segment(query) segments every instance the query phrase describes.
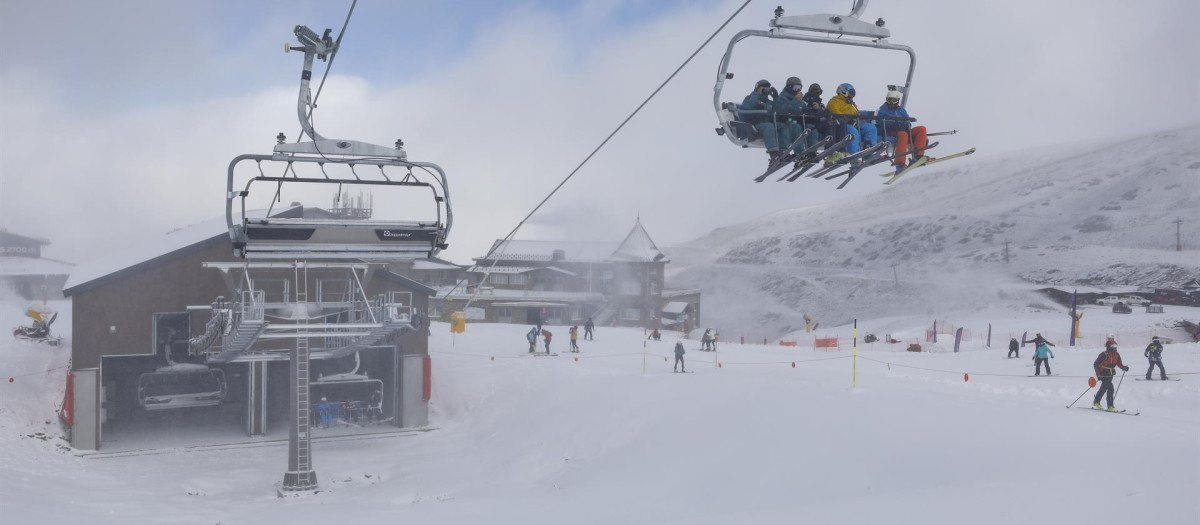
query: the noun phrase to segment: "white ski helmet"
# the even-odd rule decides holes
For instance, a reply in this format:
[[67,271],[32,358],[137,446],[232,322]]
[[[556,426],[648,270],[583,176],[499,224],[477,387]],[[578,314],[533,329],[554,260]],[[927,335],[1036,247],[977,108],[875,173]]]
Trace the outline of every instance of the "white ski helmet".
[[895,101],[898,103],[902,97],[902,93],[896,90],[892,90],[887,93],[885,98],[887,102]]

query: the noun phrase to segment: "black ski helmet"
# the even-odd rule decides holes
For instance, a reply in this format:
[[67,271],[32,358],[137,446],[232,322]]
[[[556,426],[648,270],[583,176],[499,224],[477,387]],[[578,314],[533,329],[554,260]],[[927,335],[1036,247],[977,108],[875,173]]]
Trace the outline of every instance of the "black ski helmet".
[[771,87],[771,83],[767,80],[763,79],[764,80],[759,80],[755,85],[755,89],[757,89],[765,86],[766,87]]
[[790,77],[786,80],[785,87],[789,87],[795,85],[799,87],[796,88],[798,90],[803,89],[803,84],[801,80],[797,77],[793,76],[794,77]]

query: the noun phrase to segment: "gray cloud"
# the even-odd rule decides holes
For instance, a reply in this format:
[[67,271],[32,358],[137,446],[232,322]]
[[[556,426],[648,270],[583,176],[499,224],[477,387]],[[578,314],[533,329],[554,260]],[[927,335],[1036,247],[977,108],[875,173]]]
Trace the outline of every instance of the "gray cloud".
[[[0,138],[0,226],[53,240],[49,254],[78,262],[131,241],[223,213],[224,168],[235,154],[268,152],[278,131],[296,137],[294,78],[300,58],[277,50],[290,35],[275,11],[269,24],[241,21],[248,35],[216,44],[175,38],[214,27],[222,34],[221,17],[176,6],[146,9],[111,31],[91,30],[57,45],[43,38],[32,52],[37,58],[0,64],[0,112],[7,121]],[[511,8],[470,39],[460,57],[407,78],[404,56],[421,55],[420,48],[395,49],[351,30],[344,53],[360,57],[336,64],[317,111],[317,128],[327,135],[386,144],[403,137],[412,159],[437,162],[449,173],[457,221],[447,256],[460,262],[483,253],[493,240],[504,235],[573,168],[736,7],[734,2],[684,5],[637,24],[599,32],[576,13],[611,11],[609,2],[597,2],[567,13],[543,11],[527,4]],[[943,142],[946,151],[979,146],[979,157],[1043,145],[1120,136],[1200,121],[1200,110],[1186,96],[1200,91],[1200,71],[1188,60],[1199,50],[1185,23],[1200,14],[1194,2],[1030,2],[945,2],[872,2],[867,18],[885,17],[898,42],[914,46],[919,60],[910,110],[933,130],[957,128],[962,133]],[[883,189],[862,180],[837,193],[829,183],[808,180],[790,184],[748,182],[766,165],[762,150],[740,150],[713,132],[712,89],[717,61],[733,31],[727,29],[530,222],[536,229],[524,235],[619,239],[639,214],[659,245],[684,241],[714,228],[788,208],[827,202],[853,207],[854,197]],[[887,84],[903,78],[903,55],[767,42],[739,46],[724,99],[740,101],[759,76],[778,82],[791,75],[830,87],[845,80],[857,84],[862,108],[875,108]],[[85,25],[89,17],[111,22],[122,13],[89,8],[65,20],[39,14],[22,31],[49,24]],[[730,27],[764,27],[774,6],[752,4]],[[98,51],[134,48],[127,52],[76,54],[83,39]],[[96,81],[65,74],[81,63]],[[825,2],[819,9],[843,12],[847,2]],[[127,95],[100,96],[82,112],[78,101],[117,92]],[[363,4],[355,16],[371,17],[371,5]]]

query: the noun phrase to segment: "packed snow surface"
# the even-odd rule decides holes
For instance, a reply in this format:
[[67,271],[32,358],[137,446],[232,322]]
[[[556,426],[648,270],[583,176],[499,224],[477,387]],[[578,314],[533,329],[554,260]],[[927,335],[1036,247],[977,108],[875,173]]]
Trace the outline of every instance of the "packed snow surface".
[[[793,334],[797,347],[734,344],[727,327],[716,353],[698,351],[699,342],[685,339],[688,375],[671,372],[676,331],[644,344],[642,330],[600,327],[578,354],[567,353],[566,327],[553,327],[557,355],[529,357],[522,325],[469,324],[465,334],[451,335],[446,324],[434,323],[431,343],[434,377],[430,430],[368,439],[314,442],[314,462],[322,490],[306,496],[281,498],[275,494],[286,467],[286,447],[275,434],[259,440],[231,434],[227,441],[250,444],[195,449],[187,432],[171,436],[178,445],[133,453],[91,455],[65,447],[56,418],[70,348],[0,340],[0,501],[5,523],[408,523],[569,524],[864,523],[1195,523],[1200,504],[1200,345],[1169,327],[1173,318],[1200,318],[1200,309],[1169,307],[1166,314],[1116,315],[1094,307],[1084,316],[1085,339],[1075,348],[1066,345],[1063,312],[1012,308],[974,311],[953,321],[974,334],[958,354],[945,333],[933,344],[923,339],[930,320],[899,317],[858,323],[858,334],[890,332],[901,344],[859,344],[857,361],[852,355],[850,326],[822,328],[818,336],[840,338],[841,351],[814,351],[809,335]],[[1137,417],[1065,408],[1083,392],[1102,336],[1115,334],[1131,370],[1121,383],[1116,405],[1140,413]],[[1056,343],[1052,377],[1033,377],[1030,346],[1016,359],[1006,359],[1008,335],[1039,331]],[[1163,357],[1173,381],[1133,381],[1145,372],[1144,348],[1152,333],[1172,336]],[[3,303],[0,322],[21,323],[21,306]],[[992,349],[985,348],[986,325],[993,324]],[[1090,406],[1092,389],[1075,406]],[[916,341],[926,352],[902,351]]]

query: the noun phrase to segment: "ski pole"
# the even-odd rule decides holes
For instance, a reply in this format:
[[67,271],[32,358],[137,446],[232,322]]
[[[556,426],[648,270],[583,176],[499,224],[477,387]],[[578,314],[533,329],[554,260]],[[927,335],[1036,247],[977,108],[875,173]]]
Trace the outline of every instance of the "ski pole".
[[1068,404],[1067,408],[1071,408],[1074,404],[1092,389],[1090,385],[1080,396],[1069,405]]
[[1114,399],[1116,396],[1118,392],[1119,394],[1119,389],[1121,385],[1122,382],[1123,384],[1123,379],[1125,375],[1125,370],[1123,370],[1122,373],[1121,379],[1120,379],[1117,387],[1114,392]]
[[929,137],[934,136],[949,135],[956,134],[958,130],[952,130],[950,131],[941,132],[927,133],[926,136]]

